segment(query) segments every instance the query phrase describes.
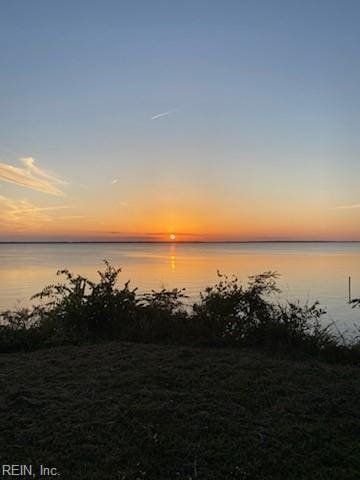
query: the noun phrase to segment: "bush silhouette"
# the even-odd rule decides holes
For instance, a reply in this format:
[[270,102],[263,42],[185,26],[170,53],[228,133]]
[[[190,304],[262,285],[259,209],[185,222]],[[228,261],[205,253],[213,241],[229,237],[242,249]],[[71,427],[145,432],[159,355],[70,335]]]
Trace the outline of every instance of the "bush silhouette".
[[[0,351],[28,350],[56,345],[115,340],[192,344],[243,346],[259,346],[274,351],[298,352],[319,355],[330,360],[358,362],[360,358],[360,350],[358,338],[351,344],[346,344],[327,327],[322,326],[320,318],[326,313],[317,302],[311,305],[291,302],[281,303],[276,300],[276,296],[280,291],[277,286],[278,273],[270,271],[251,277],[246,285],[241,284],[236,276],[230,277],[218,273],[218,282],[201,292],[199,301],[186,308],[182,300],[187,297],[184,289],[161,290],[139,295],[136,288],[130,288],[129,280],[120,288],[117,280],[122,269],[113,267],[105,260],[104,271],[98,271],[99,281],[93,282],[82,276],[61,269],[57,274],[65,279],[57,284],[49,285],[31,298],[39,302],[30,308],[0,313]],[[353,300],[354,306],[360,306],[360,300]]]
[[97,283],[93,282],[82,276],[73,274],[67,270],[59,270],[56,275],[65,276],[65,282],[47,286],[39,293],[31,298],[41,300],[42,304],[38,309],[38,314],[40,318],[40,326],[47,330],[50,342],[59,343],[73,343],[116,338],[133,318],[138,301],[136,297],[136,289],[131,290],[127,281],[122,289],[116,288],[117,280],[121,270],[113,267],[105,260],[105,271],[98,271],[101,280]]

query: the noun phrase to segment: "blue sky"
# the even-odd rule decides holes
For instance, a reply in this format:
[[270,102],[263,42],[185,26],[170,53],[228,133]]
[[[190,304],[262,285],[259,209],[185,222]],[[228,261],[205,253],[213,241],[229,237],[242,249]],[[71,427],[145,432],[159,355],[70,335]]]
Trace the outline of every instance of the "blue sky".
[[[360,4],[355,1],[102,1],[13,1],[4,3],[0,20],[0,163],[19,167],[19,158],[32,157],[42,169],[64,180],[66,200],[46,197],[46,193],[0,179],[0,195],[14,202],[28,202],[36,208],[66,206],[79,220],[75,226],[50,214],[38,232],[29,219],[26,228],[6,226],[6,238],[22,234],[29,237],[75,235],[82,216],[85,220],[80,235],[97,238],[114,226],[115,219],[110,216],[98,232],[93,225],[115,204],[127,204],[126,213],[119,208],[118,231],[125,235],[145,235],[144,216],[155,215],[155,232],[184,228],[186,213],[193,219],[189,223],[195,235],[204,232],[211,237],[291,238],[304,232],[305,237],[356,237],[360,232],[353,227],[360,215],[357,181],[359,177],[360,71],[359,43]],[[262,223],[261,211],[266,211],[270,203],[275,227],[251,228],[246,214]],[[325,223],[316,231],[316,220],[311,218],[312,232],[304,223],[307,215],[312,215],[309,201]],[[294,217],[283,207],[286,202],[302,221],[285,232],[285,227]],[[181,211],[185,191],[189,200],[186,209],[194,205],[194,212]],[[207,211],[216,217],[213,222],[203,223]],[[201,229],[195,232],[197,214]],[[94,195],[101,204],[92,206]]]

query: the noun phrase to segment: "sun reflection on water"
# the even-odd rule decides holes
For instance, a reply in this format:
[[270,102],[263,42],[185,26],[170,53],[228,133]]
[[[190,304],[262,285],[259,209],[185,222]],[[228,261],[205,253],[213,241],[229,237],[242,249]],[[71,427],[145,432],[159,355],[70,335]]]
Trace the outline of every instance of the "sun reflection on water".
[[171,271],[175,271],[176,267],[176,247],[175,245],[171,245],[170,252],[169,260],[170,266]]

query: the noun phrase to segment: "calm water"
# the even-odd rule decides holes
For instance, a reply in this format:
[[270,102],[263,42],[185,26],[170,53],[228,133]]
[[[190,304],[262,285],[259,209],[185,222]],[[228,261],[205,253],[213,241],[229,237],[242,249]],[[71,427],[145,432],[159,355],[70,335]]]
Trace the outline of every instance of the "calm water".
[[347,304],[348,294],[347,287],[348,275],[352,276],[353,297],[360,296],[360,243],[250,243],[246,244],[84,244],[0,245],[0,310],[27,304],[30,296],[56,280],[56,271],[60,268],[66,268],[95,280],[97,270],[102,267],[102,259],[106,258],[113,266],[121,266],[123,270],[120,278],[124,281],[131,279],[132,284],[139,287],[140,292],[163,287],[185,287],[191,299],[195,299],[201,289],[217,280],[216,272],[235,274],[242,280],[246,280],[248,276],[270,270],[275,270],[281,273],[279,285],[283,292],[282,297],[294,300],[311,301],[318,299],[328,310],[327,320],[334,320],[341,329],[351,329],[354,323],[360,323],[360,310],[354,310]]

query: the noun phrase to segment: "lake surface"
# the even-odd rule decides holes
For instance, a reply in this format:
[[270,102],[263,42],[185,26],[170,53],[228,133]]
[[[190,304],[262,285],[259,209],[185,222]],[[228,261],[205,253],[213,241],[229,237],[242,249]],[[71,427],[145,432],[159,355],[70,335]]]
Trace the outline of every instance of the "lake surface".
[[112,265],[122,267],[120,282],[128,280],[142,292],[163,287],[174,288],[186,288],[191,301],[198,298],[200,290],[217,281],[217,270],[226,274],[236,274],[240,280],[246,281],[248,276],[271,270],[279,272],[281,276],[278,282],[282,292],[280,299],[299,299],[303,302],[319,300],[328,312],[325,322],[334,320],[341,330],[352,330],[354,323],[360,324],[360,309],[352,309],[348,304],[348,277],[352,276],[352,287],[353,297],[360,297],[360,243],[323,243],[273,243],[195,244],[18,244],[0,244],[0,311],[6,309],[29,304],[29,297],[39,291],[46,285],[57,280],[56,270],[66,268],[94,280],[97,276],[96,271],[102,268],[102,259],[107,259]]

